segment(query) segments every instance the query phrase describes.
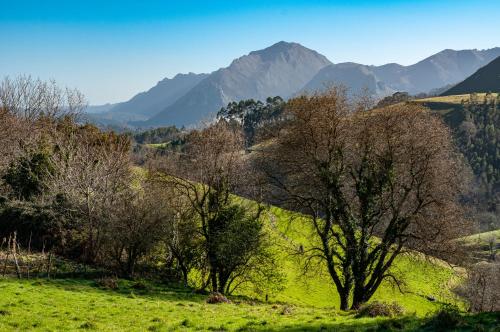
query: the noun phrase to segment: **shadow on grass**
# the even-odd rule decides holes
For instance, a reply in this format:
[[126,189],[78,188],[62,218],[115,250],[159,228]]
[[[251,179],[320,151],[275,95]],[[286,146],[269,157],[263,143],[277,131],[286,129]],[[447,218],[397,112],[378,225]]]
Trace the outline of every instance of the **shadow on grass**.
[[94,280],[82,279],[18,279],[8,278],[2,280],[2,282],[11,283],[24,283],[35,287],[42,286],[54,287],[69,292],[88,293],[111,296],[120,296],[126,298],[138,298],[152,300],[201,302],[205,300],[206,296],[194,293],[192,289],[187,288],[177,285],[160,285],[147,283],[139,287],[135,287],[138,282],[123,280],[118,281],[119,287],[116,289],[109,289],[101,287]]
[[[157,301],[182,301],[196,303],[204,303],[209,295],[196,293],[193,288],[189,288],[179,284],[173,283],[164,284],[158,283],[128,280],[122,279],[118,280],[118,288],[111,289],[100,286],[96,280],[84,279],[20,279],[8,278],[2,280],[8,282],[22,282],[34,286],[48,286],[53,287],[70,292],[81,292],[112,296],[120,296],[126,298],[136,298]],[[261,304],[282,304],[282,302],[263,302],[259,300],[243,296],[231,296],[230,299],[236,304],[242,303]]]
[[494,312],[492,313],[468,314],[461,315],[459,320],[452,322],[444,321],[439,321],[436,316],[431,316],[423,318],[419,318],[415,316],[410,316],[388,319],[380,319],[369,321],[358,321],[354,319],[344,322],[301,324],[282,327],[275,329],[263,326],[252,325],[238,329],[241,331],[287,331],[291,332],[308,331],[327,331],[350,332],[365,331],[375,332],[390,331],[421,332],[445,331],[472,332],[487,331],[496,332],[500,331],[500,312]]

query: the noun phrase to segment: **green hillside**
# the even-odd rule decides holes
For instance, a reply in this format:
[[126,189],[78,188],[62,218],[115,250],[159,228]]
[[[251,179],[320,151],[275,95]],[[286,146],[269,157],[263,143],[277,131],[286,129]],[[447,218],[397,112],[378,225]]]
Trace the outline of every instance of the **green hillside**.
[[[294,304],[321,307],[338,307],[339,297],[325,268],[319,268],[313,272],[304,276],[297,257],[292,255],[293,247],[302,246],[306,249],[310,245],[305,236],[308,223],[303,219],[294,215],[290,212],[277,208],[272,208],[264,217],[269,220],[268,228],[272,234],[277,254],[280,255],[283,269],[286,275],[285,289],[269,298],[273,300]],[[441,302],[460,304],[450,289],[458,280],[459,270],[455,271],[439,260],[427,260],[416,254],[408,254],[399,257],[393,268],[393,272],[402,277],[405,283],[402,294],[396,286],[388,282],[382,285],[376,293],[372,301],[397,302],[403,306],[409,312],[414,312],[419,315],[423,315],[438,308]],[[434,302],[429,301],[427,297],[436,298]]]
[[475,93],[468,94],[428,98],[416,100],[411,102],[422,104],[441,116],[450,127],[456,144],[460,152],[464,155],[474,174],[477,185],[473,188],[474,192],[471,196],[470,200],[479,213],[491,217],[478,217],[481,231],[488,231],[500,228],[500,115],[500,99],[498,93]]

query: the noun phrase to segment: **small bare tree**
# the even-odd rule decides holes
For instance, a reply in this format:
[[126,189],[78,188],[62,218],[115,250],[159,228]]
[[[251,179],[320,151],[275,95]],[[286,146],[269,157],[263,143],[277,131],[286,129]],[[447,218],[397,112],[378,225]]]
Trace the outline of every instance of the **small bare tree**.
[[[189,208],[194,214],[197,223],[196,234],[201,238],[203,245],[203,261],[208,270],[208,278],[203,282],[202,289],[211,286],[212,291],[223,293],[231,292],[241,282],[249,282],[250,271],[259,269],[265,261],[266,269],[259,270],[265,275],[268,271],[270,276],[273,272],[274,259],[260,260],[255,257],[265,257],[265,244],[260,216],[261,207],[247,207],[231,195],[238,191],[238,187],[249,173],[245,165],[243,140],[241,133],[232,128],[224,120],[199,131],[193,131],[187,138],[187,145],[183,153],[170,155],[158,169],[157,179],[187,202]],[[254,268],[248,268],[251,264]]]
[[20,76],[14,79],[7,77],[0,82],[0,147],[2,151],[0,158],[0,176],[13,163],[24,156],[25,160],[45,142],[46,136],[50,136],[55,127],[57,121],[65,117],[76,118],[86,105],[84,97],[78,90],[62,89],[53,81],[44,81],[27,76]]
[[311,222],[311,246],[303,250],[306,268],[315,263],[324,263],[340,296],[340,308],[345,311],[350,307],[355,309],[370,299],[383,281],[387,279],[397,280],[390,269],[395,259],[407,248],[417,248],[426,253],[436,253],[447,248],[447,243],[463,229],[457,202],[462,182],[462,165],[455,151],[449,131],[441,121],[419,106],[411,105],[397,105],[382,109],[368,111],[365,102],[349,103],[344,89],[335,87],[324,94],[299,97],[289,101],[284,115],[288,120],[272,142],[262,147],[256,158],[259,166],[266,176],[271,192],[289,207],[309,215]]
[[85,108],[86,104],[85,99],[82,93],[76,89],[60,88],[55,81],[45,81],[22,75],[14,79],[7,77],[0,83],[0,107],[5,109],[16,116],[34,123],[41,118],[52,118],[59,119],[68,116],[75,117]]
[[464,284],[457,288],[457,293],[465,298],[468,303],[472,312],[489,312],[500,311],[500,264],[495,262],[481,262],[476,264],[469,269],[467,278]]

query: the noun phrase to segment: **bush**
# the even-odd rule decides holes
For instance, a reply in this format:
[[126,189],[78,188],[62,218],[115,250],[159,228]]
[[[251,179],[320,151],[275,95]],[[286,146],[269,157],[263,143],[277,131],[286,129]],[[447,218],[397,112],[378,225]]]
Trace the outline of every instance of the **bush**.
[[376,316],[390,317],[402,315],[405,309],[395,302],[391,303],[387,303],[379,302],[375,301],[375,302],[365,304],[359,309],[356,316],[359,317],[378,317]]
[[286,305],[285,305],[281,311],[281,315],[288,315],[292,314],[294,310],[293,311],[293,307]]
[[136,290],[148,290],[149,287],[148,286],[144,281],[136,281],[131,287]]
[[446,305],[441,309],[433,316],[428,324],[437,330],[446,330],[453,329],[460,325],[463,321],[460,312],[456,306],[450,305]]
[[101,288],[108,289],[114,289],[112,290],[118,289],[118,282],[116,278],[108,277],[105,277],[98,279],[95,281],[97,286]]
[[215,293],[210,294],[206,301],[206,302],[210,304],[225,303],[230,303],[232,302],[223,295],[223,294],[217,292],[213,292]]

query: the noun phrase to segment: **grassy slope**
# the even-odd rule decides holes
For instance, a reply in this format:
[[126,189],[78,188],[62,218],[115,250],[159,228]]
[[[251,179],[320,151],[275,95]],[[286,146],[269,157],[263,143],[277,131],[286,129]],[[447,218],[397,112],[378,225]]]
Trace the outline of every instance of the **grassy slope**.
[[[461,95],[439,96],[426,98],[415,100],[415,102],[427,103],[429,102],[438,103],[442,103],[459,104],[463,102],[461,101],[469,101],[470,95],[468,94],[463,94]],[[479,100],[483,100],[486,94],[487,93],[477,93]],[[496,97],[497,96],[496,92],[491,94]]]
[[[440,96],[413,100],[412,103],[422,104],[423,106],[428,107],[431,111],[436,113],[443,117],[444,121],[453,128],[457,128],[461,124],[464,119],[461,111],[463,108],[462,102],[464,101],[468,102],[470,99],[470,94],[463,94],[465,95],[460,95]],[[477,93],[478,99],[481,102],[485,99],[486,93]],[[493,93],[492,95],[496,97],[499,94]]]
[[474,258],[478,261],[488,261],[491,257],[490,245],[490,241],[493,241],[494,248],[494,252],[496,252],[497,257],[500,250],[500,229],[497,230],[475,234],[460,239],[464,244],[468,246],[470,251],[472,251]]
[[463,241],[470,244],[478,244],[483,245],[488,244],[488,242],[491,238],[495,238],[500,239],[500,229],[496,230],[472,235],[462,238]]
[[[339,299],[325,268],[321,267],[304,278],[295,258],[291,255],[288,247],[302,245],[307,249],[306,232],[306,225],[302,219],[292,219],[292,213],[274,207],[266,217],[274,221],[275,227],[271,227],[277,251],[281,257],[287,278],[286,286],[283,291],[269,298],[276,300],[299,305],[305,305],[319,307],[338,307]],[[461,305],[449,288],[457,282],[458,277],[453,270],[441,262],[431,262],[415,255],[409,255],[398,258],[393,269],[394,273],[402,276],[405,283],[403,287],[404,295],[396,287],[388,282],[384,283],[374,296],[373,300],[389,302],[396,301],[405,308],[407,312],[423,315],[437,309],[441,302],[451,303]],[[436,302],[429,301],[426,296],[436,297]]]

